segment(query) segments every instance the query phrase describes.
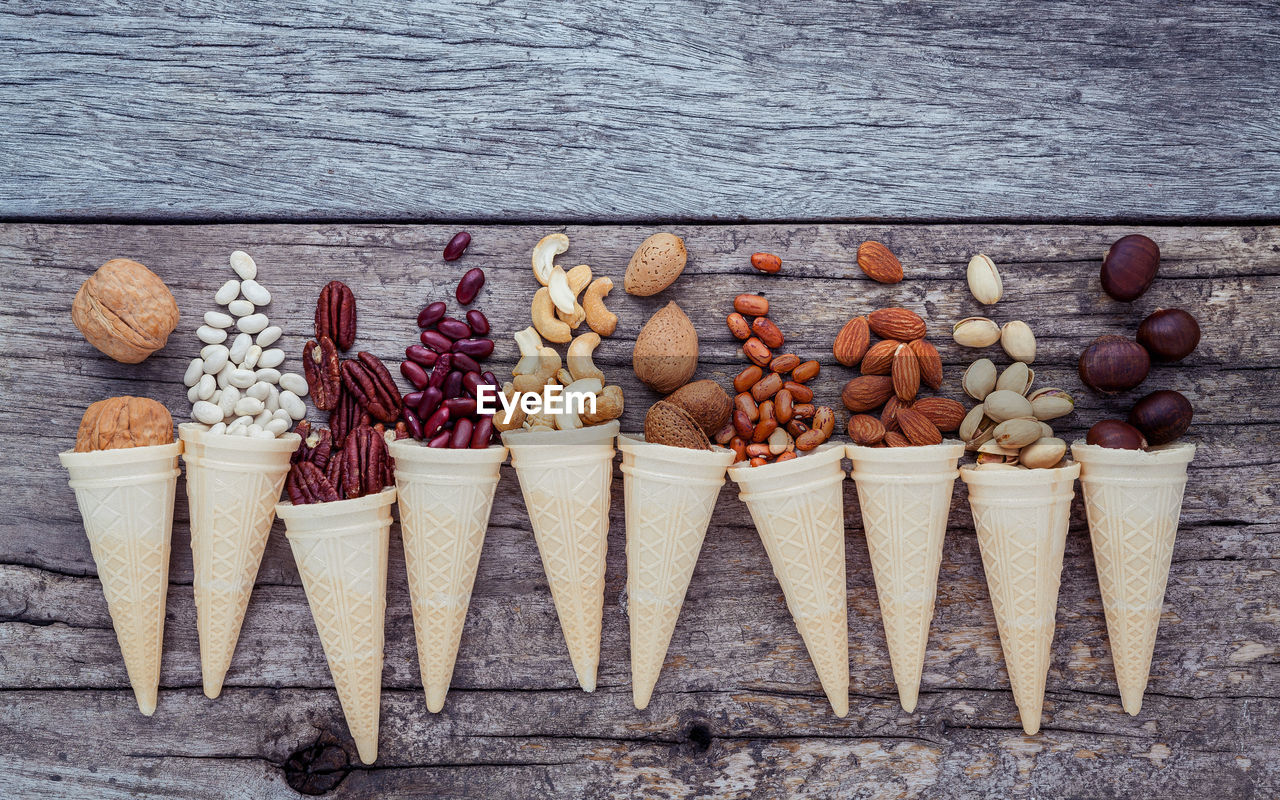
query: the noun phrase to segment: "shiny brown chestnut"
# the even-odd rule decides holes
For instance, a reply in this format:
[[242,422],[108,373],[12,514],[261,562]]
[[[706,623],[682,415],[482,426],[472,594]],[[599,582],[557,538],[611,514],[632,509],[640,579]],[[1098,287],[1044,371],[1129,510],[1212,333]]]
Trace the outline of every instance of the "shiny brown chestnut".
[[1086,437],[1086,444],[1100,446],[1105,448],[1138,450],[1146,448],[1147,442],[1140,430],[1123,421],[1112,419],[1099,421],[1091,428]]
[[1176,309],[1158,309],[1142,321],[1137,332],[1137,341],[1145,348],[1156,361],[1167,362],[1180,361],[1196,349],[1202,333],[1196,320],[1188,311]]
[[1081,354],[1078,366],[1079,375],[1084,383],[1096,391],[1110,394],[1125,391],[1139,385],[1146,377],[1150,368],[1150,357],[1146,349],[1132,340],[1119,336],[1102,336],[1094,340]]
[[1189,400],[1179,392],[1171,390],[1158,390],[1143,397],[1135,404],[1128,417],[1128,424],[1140,431],[1145,437],[1150,445],[1162,445],[1175,441],[1185,433],[1191,423],[1193,415],[1193,408]]
[[1111,298],[1130,303],[1146,292],[1157,275],[1160,253],[1158,245],[1148,237],[1138,234],[1133,234],[1121,238],[1111,245],[1104,257],[1100,276],[1103,289]]

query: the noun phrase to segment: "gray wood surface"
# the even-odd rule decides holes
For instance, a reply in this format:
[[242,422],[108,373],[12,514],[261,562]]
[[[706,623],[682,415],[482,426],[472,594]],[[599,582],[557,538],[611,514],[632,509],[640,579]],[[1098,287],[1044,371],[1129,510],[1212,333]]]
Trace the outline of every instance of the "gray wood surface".
[[1212,0],[1194,3],[992,0],[947,4],[789,0],[778,2],[445,3],[438,0],[251,4],[215,0],[191,10],[148,3],[79,4],[35,0],[0,5],[0,111],[6,133],[0,152],[0,217],[83,219],[337,219],[607,221],[650,220],[964,220],[1273,219],[1280,215],[1280,147],[1274,111],[1280,104],[1280,6],[1266,0]]
[[[852,482],[845,489],[853,699],[848,719],[832,716],[745,509],[729,487],[723,491],[651,708],[641,713],[630,705],[621,480],[615,481],[600,685],[590,696],[576,687],[514,475],[504,467],[451,693],[441,715],[428,714],[419,684],[402,552],[393,529],[380,757],[373,767],[358,766],[281,526],[273,533],[222,698],[202,697],[185,501],[178,500],[162,685],[155,717],[138,715],[66,477],[57,462],[88,402],[121,392],[155,396],[179,416],[187,406],[180,380],[199,323],[236,247],[254,254],[293,359],[307,333],[316,292],[331,277],[348,281],[361,304],[359,344],[393,362],[415,332],[415,311],[431,299],[445,299],[463,270],[481,265],[490,277],[481,299],[501,343],[494,362],[509,369],[515,350],[506,336],[525,325],[532,289],[528,250],[545,232],[565,230],[573,243],[564,263],[586,263],[618,280],[635,245],[656,229],[618,226],[471,228],[475,240],[463,260],[445,265],[439,255],[453,228],[391,225],[56,226],[0,225],[0,453],[0,749],[0,782],[13,797],[294,797],[305,764],[340,797],[777,797],[1273,797],[1280,791],[1280,591],[1280,491],[1275,483],[1280,416],[1280,348],[1272,332],[1280,293],[1280,227],[1193,227],[777,225],[676,226],[692,254],[686,275],[657,298],[610,297],[622,323],[598,360],[628,392],[624,430],[637,430],[652,396],[629,372],[631,342],[647,315],[671,298],[679,301],[701,332],[701,376],[726,381],[742,364],[722,321],[734,293],[764,289],[796,352],[822,360],[818,397],[833,403],[850,372],[832,362],[830,340],[849,315],[897,303],[923,311],[945,359],[948,396],[974,353],[956,348],[946,336],[954,319],[981,311],[964,289],[963,268],[972,252],[987,252],[1004,270],[1006,294],[994,317],[1029,320],[1039,337],[1038,382],[1075,391],[1079,410],[1057,426],[1070,439],[1104,416],[1122,415],[1134,396],[1102,399],[1081,388],[1073,367],[1080,348],[1095,335],[1130,331],[1156,306],[1184,306],[1200,317],[1205,339],[1186,364],[1155,368],[1143,389],[1178,388],[1198,410],[1189,439],[1202,447],[1192,468],[1145,708],[1133,719],[1120,709],[1082,508],[1073,509],[1042,734],[1024,737],[1012,702],[963,488],[955,493],[919,709],[909,716],[897,704]],[[139,366],[116,365],[85,343],[69,322],[70,299],[89,272],[114,255],[138,258],[172,286],[184,316],[168,347]],[[1137,230],[1155,237],[1164,253],[1159,280],[1133,307],[1107,300],[1096,283],[1100,254],[1115,237]],[[903,258],[908,278],[896,287],[872,284],[854,266],[854,250],[866,237],[885,241]],[[747,265],[756,249],[782,255],[783,275],[763,277]]]

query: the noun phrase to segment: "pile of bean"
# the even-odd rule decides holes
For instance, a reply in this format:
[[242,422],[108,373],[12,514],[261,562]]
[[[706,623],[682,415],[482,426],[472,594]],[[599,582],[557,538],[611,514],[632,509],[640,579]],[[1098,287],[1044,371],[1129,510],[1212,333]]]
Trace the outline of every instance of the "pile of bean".
[[[476,395],[480,386],[498,386],[496,376],[480,365],[494,350],[488,319],[477,309],[467,310],[464,320],[447,316],[447,302],[438,301],[429,304],[418,315],[417,322],[421,330],[420,343],[405,348],[406,359],[400,366],[401,373],[416,388],[403,395],[402,419],[412,437],[434,448],[488,448],[494,437],[492,415],[478,413]],[[477,268],[467,272],[459,282],[455,295],[460,305],[470,305],[485,282],[484,272]]]
[[[235,250],[228,261],[238,277],[226,281],[214,296],[215,303],[227,309],[207,311],[196,335],[204,345],[199,356],[189,363],[184,376],[194,420],[209,425],[211,432],[263,438],[273,438],[287,432],[294,422],[305,417],[306,408],[302,398],[308,394],[308,385],[301,375],[281,372],[279,368],[285,360],[284,350],[274,347],[283,333],[260,309],[271,302],[270,292],[257,281],[257,265],[247,253]],[[238,331],[228,346],[232,326]]]
[[806,384],[819,374],[820,366],[816,360],[803,361],[793,353],[773,354],[786,343],[783,333],[768,317],[769,303],[764,296],[743,293],[734,299],[734,312],[727,316],[727,325],[734,336],[743,342],[743,352],[752,363],[734,378],[735,400],[731,422],[716,435],[716,442],[733,450],[739,461],[749,459],[751,467],[797,458],[797,450],[804,452],[816,448],[831,436],[835,421],[833,408],[813,405],[813,391]]

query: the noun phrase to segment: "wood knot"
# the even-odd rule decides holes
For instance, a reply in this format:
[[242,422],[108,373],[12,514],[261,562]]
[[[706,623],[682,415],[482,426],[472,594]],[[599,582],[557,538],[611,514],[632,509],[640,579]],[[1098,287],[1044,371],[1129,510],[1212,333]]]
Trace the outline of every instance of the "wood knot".
[[690,746],[698,753],[704,753],[708,751],[713,740],[712,732],[709,726],[703,723],[696,723],[690,727],[687,736],[687,740]]
[[295,750],[285,761],[283,767],[286,781],[291,788],[301,794],[314,796],[326,794],[337,788],[351,771],[350,757],[332,734],[326,731],[312,744]]

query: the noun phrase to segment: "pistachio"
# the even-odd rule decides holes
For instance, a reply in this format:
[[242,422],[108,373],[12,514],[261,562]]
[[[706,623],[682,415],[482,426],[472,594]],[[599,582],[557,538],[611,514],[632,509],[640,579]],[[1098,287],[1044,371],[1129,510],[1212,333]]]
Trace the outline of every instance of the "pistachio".
[[991,462],[987,463],[979,463],[974,469],[989,470],[1017,470],[1023,468],[1018,465],[999,462]]
[[1059,463],[1066,454],[1066,444],[1064,440],[1052,437],[1043,437],[1021,449],[1019,453],[1019,462],[1030,468],[1047,468],[1052,467]]
[[1037,420],[1026,418],[1016,418],[1004,421],[997,425],[993,432],[993,441],[998,445],[1010,449],[1018,449],[1030,444],[1041,438],[1041,431],[1040,424]]
[[969,396],[981,402],[995,388],[997,381],[997,372],[994,364],[990,359],[982,358],[972,363],[965,373],[962,379],[962,387]]
[[1005,369],[996,382],[995,388],[1001,390],[1010,390],[1025,395],[1032,385],[1034,378],[1034,373],[1025,363],[1017,361]]
[[1055,438],[1055,433],[1052,427],[1045,422],[1039,421],[1042,433],[1040,438]]
[[984,401],[985,415],[998,423],[1017,418],[1029,418],[1033,416],[1030,402],[1019,393],[1009,390],[997,390],[989,394]]
[[1003,290],[1001,277],[993,261],[987,255],[979,254],[972,257],[967,268],[967,280],[970,291],[978,302],[984,304],[994,304],[1001,299]]
[[980,465],[995,464],[1002,464],[1009,463],[1007,457],[996,454],[983,453],[979,452],[975,458],[975,463]]
[[978,431],[985,418],[984,406],[980,403],[968,412],[958,429],[958,436],[963,441],[967,441],[972,438]]
[[984,417],[973,436],[969,439],[965,441],[965,448],[969,451],[974,451],[979,449],[983,445],[991,441],[994,428],[996,423],[988,418]]
[[1040,420],[1051,420],[1070,414],[1074,409],[1074,403],[1072,397],[1066,392],[1059,388],[1048,387],[1037,390],[1029,396],[1034,416]]
[[989,441],[976,448],[977,452],[981,455],[994,455],[1003,458],[1016,458],[1019,453],[1019,448],[1012,448],[1006,447],[994,441]]
[[990,346],[1001,338],[1001,330],[995,322],[985,317],[971,317],[960,320],[953,327],[953,340],[961,346],[977,348]]
[[1003,348],[1010,357],[1017,361],[1028,363],[1034,362],[1036,351],[1036,344],[1034,336],[1029,326],[1021,320],[1015,320],[1005,324],[1001,330],[999,337]]

